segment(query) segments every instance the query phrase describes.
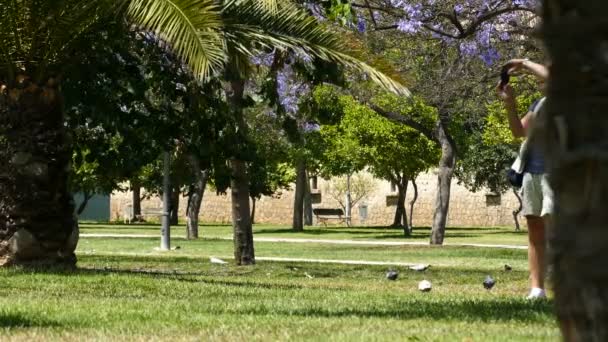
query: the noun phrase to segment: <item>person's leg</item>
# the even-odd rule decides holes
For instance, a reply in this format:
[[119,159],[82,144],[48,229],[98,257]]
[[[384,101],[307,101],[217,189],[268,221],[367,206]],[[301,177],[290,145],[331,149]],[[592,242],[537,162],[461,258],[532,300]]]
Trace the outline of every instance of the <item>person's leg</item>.
[[545,246],[546,242],[545,237],[545,225],[542,217],[535,216],[527,216],[529,246],[528,251],[528,259],[530,274],[531,286],[532,290],[536,288],[540,289],[544,289],[545,265]]
[[523,215],[526,217],[528,228],[528,259],[530,278],[531,291],[528,297],[530,299],[545,297],[544,284],[545,256],[546,252],[545,226],[542,216],[543,202],[541,180],[541,175],[525,173],[522,186]]

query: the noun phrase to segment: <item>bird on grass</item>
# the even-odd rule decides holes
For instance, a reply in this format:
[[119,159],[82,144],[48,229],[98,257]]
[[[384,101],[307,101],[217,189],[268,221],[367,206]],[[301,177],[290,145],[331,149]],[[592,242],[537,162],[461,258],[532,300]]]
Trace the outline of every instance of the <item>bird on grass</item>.
[[432,289],[432,285],[430,281],[426,280],[422,280],[418,285],[418,289],[423,292],[428,292]]
[[496,280],[495,280],[489,275],[488,275],[483,282],[483,284],[484,288],[488,290],[492,289],[495,284],[496,284]]
[[430,265],[426,264],[416,264],[418,265],[413,265],[408,268],[415,271],[424,271],[430,267]]
[[399,274],[398,272],[393,270],[389,270],[386,274],[386,278],[389,280],[395,280],[397,279]]

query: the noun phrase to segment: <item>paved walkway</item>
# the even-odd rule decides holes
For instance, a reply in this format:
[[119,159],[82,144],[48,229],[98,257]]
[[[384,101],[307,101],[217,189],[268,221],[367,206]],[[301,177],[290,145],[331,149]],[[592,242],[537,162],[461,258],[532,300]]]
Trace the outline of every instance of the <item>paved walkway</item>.
[[[429,246],[429,242],[415,241],[381,241],[359,240],[343,240],[321,239],[289,238],[272,238],[254,237],[254,242],[268,242],[291,243],[314,243],[325,244],[348,245],[384,246]],[[513,249],[527,250],[528,246],[516,245],[494,244],[466,243],[453,243],[445,242],[444,246],[478,247],[483,248],[490,248]],[[159,235],[143,234],[114,234],[92,233],[82,233],[79,237],[88,238],[151,238],[160,237]],[[178,235],[170,237],[173,239],[185,239],[185,236]],[[213,239],[228,240],[232,240],[232,237],[218,237]]]
[[[307,263],[343,264],[348,265],[369,265],[392,266],[396,266],[407,267],[421,264],[419,263],[411,263],[395,261],[380,261],[360,260],[326,259],[295,258],[273,257],[266,257],[256,256],[254,260],[259,261],[288,262]],[[147,253],[123,252],[99,253],[85,250],[81,253],[86,254],[107,255],[118,256],[157,256],[164,251],[156,249],[154,250],[156,251]],[[210,257],[198,255],[194,256],[180,254],[180,257],[193,257],[207,259]],[[233,260],[234,256],[219,256],[218,258],[224,260]],[[444,266],[446,265],[435,263],[432,266]],[[223,265],[219,264],[217,265],[221,266]]]

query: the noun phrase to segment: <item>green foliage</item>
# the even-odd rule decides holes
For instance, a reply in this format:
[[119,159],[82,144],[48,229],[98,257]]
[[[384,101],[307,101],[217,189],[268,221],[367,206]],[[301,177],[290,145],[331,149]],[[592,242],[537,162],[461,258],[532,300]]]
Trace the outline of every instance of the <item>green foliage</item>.
[[[501,100],[496,99],[487,105],[487,117],[481,129],[474,132],[465,138],[463,145],[468,147],[462,154],[455,171],[459,182],[473,192],[486,189],[499,194],[507,191],[512,188],[506,177],[506,172],[516,157],[522,139],[513,137],[509,127],[507,113]],[[527,81],[515,78],[512,82],[514,89],[518,94],[517,99],[518,105],[517,110],[521,117],[527,113],[531,104],[542,96],[538,91],[531,90],[532,86]]]
[[[487,116],[482,136],[483,142],[487,145],[507,144],[512,145],[516,145],[520,143],[521,139],[513,137],[509,128],[508,117],[506,110],[502,101],[497,99],[491,102],[486,106],[487,110]],[[534,101],[541,98],[542,94],[537,91],[531,91],[524,87],[517,79],[511,82],[515,92],[520,93],[517,97],[517,111],[522,116],[526,114]]]
[[339,22],[343,26],[350,22],[353,22],[354,19],[353,12],[350,2],[346,0],[329,0],[327,6],[328,6],[327,11],[328,19],[330,20]]
[[280,189],[289,189],[296,177],[295,171],[290,164],[290,157],[291,147],[287,138],[282,132],[279,122],[276,118],[270,115],[259,107],[253,107],[248,114],[248,121],[250,128],[250,134],[252,143],[255,147],[253,155],[249,157],[253,160],[248,164],[248,172],[250,181],[250,185],[249,189],[251,197],[259,199],[262,195],[267,196],[280,196]]
[[[412,179],[433,165],[438,161],[439,153],[435,143],[419,132],[407,126],[392,122],[380,116],[368,107],[361,104],[349,96],[340,96],[326,87],[315,90],[315,98],[321,107],[326,104],[325,110],[335,116],[342,117],[339,125],[327,125],[322,127],[321,132],[326,146],[322,162],[324,173],[330,175],[347,174],[361,170],[367,166],[375,176],[395,182],[402,177]],[[386,94],[373,100],[382,106],[407,117],[418,119],[432,127],[436,114],[435,109],[426,105],[416,97],[406,99]]]
[[[158,159],[162,151],[174,151],[178,145],[181,149],[174,161],[183,163],[174,163],[174,183],[179,188],[191,180],[190,169],[185,160],[186,154],[196,154],[205,170],[222,161],[234,150],[218,146],[230,145],[230,123],[225,115],[227,107],[221,98],[219,82],[198,83],[193,76],[176,57],[157,45],[155,36],[131,30],[121,23],[108,22],[101,31],[84,35],[82,39],[90,41],[92,53],[85,51],[75,52],[75,61],[65,71],[64,93],[69,127],[74,138],[75,157],[73,161],[75,174],[72,178],[73,189],[83,188],[85,179],[78,175],[85,171],[94,172],[104,192],[119,189],[122,182],[137,179],[152,192],[159,192],[162,178]],[[142,172],[142,167],[147,165],[157,172]],[[83,158],[76,158],[85,153],[89,164],[83,164]]]

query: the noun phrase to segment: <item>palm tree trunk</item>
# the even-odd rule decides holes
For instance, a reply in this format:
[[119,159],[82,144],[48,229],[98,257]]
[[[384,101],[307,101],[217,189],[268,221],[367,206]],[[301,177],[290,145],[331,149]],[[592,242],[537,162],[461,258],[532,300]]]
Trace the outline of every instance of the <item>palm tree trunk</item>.
[[608,259],[608,176],[608,95],[607,22],[608,3],[604,0],[570,1],[562,0],[544,0],[543,34],[552,64],[548,88],[548,100],[534,136],[544,143],[548,161],[551,184],[555,194],[555,212],[551,229],[550,242],[556,310],[565,341],[608,341],[608,269],[605,264]]
[[430,243],[434,245],[442,245],[444,239],[448,213],[451,188],[451,182],[454,170],[456,159],[456,152],[454,143],[446,130],[443,122],[439,121],[436,134],[441,147],[442,154],[439,163],[437,188],[433,220]]
[[[234,158],[230,162],[232,174],[231,182],[232,216],[234,234],[234,249],[235,261],[237,265],[248,265],[255,264],[255,260],[252,225],[250,216],[249,187],[249,177],[247,173],[247,167],[244,161]],[[231,87],[228,96],[233,114],[242,139],[247,136],[247,125],[244,119],[242,106],[244,87],[244,81],[240,80],[235,80],[230,82]]]
[[200,161],[197,156],[191,154],[188,156],[193,173],[195,176],[195,180],[190,189],[188,198],[187,215],[187,239],[199,239],[199,222],[200,210],[208,178],[209,172],[208,170],[201,170]]
[[303,230],[303,218],[304,200],[306,181],[306,170],[305,163],[302,159],[298,159],[296,167],[296,183],[294,199],[293,220],[292,225],[292,229],[298,232]]
[[0,93],[0,195],[0,265],[21,264],[33,263],[38,264],[62,264],[73,266],[76,262],[74,251],[78,241],[78,224],[74,214],[74,201],[68,189],[68,177],[71,154],[70,140],[63,124],[64,119],[60,94],[50,81],[45,85],[26,84],[30,81],[24,78],[17,88],[7,89]]

